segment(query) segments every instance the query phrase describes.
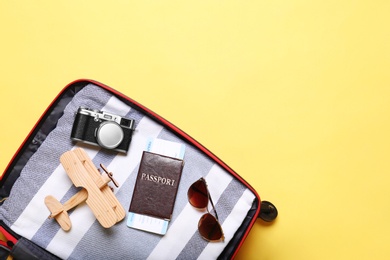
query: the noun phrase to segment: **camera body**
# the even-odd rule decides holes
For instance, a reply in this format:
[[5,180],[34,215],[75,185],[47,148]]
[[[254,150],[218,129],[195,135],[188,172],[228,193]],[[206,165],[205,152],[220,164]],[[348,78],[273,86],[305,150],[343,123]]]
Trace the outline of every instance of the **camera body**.
[[83,107],[80,107],[76,114],[71,134],[71,140],[78,141],[94,145],[124,153],[128,151],[134,129],[134,120],[108,113],[103,111],[95,110]]

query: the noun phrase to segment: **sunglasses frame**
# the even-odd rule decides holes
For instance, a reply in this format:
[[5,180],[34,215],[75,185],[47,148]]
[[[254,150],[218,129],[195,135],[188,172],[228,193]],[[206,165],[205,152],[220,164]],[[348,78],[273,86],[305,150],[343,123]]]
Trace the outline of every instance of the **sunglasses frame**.
[[[198,232],[200,229],[200,227],[202,223],[202,221],[207,215],[211,216],[215,220],[218,225],[220,230],[221,230],[221,236],[219,239],[215,239],[213,240],[208,238],[204,236],[199,232],[200,234],[202,238],[210,242],[217,242],[224,241],[224,235],[223,231],[222,226],[219,221],[217,212],[211,197],[210,194],[206,180],[202,177],[201,178],[192,184],[191,185],[188,190],[187,194],[189,203],[195,208],[199,209],[203,209],[205,208],[207,212],[203,214],[198,223]],[[202,182],[206,189],[207,193],[207,199],[208,197],[207,204],[203,207],[198,207],[194,205],[191,203],[190,194],[190,189],[198,182]],[[210,202],[213,210],[215,214],[215,216],[213,216],[210,212],[208,208],[209,200]]]

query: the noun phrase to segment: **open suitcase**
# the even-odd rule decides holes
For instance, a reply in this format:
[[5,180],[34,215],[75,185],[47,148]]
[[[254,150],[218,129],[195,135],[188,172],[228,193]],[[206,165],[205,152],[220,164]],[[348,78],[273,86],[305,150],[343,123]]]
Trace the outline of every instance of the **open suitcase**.
[[[0,183],[0,230],[3,237],[0,241],[0,259],[6,259],[10,256],[16,259],[231,259],[235,256],[258,217],[270,222],[277,216],[277,209],[270,203],[261,201],[256,191],[243,179],[216,156],[174,125],[142,105],[111,88],[98,82],[90,80],[78,80],[69,84],[60,92],[41,117],[16,153],[2,176]],[[77,192],[65,172],[59,161],[61,154],[77,147],[83,147],[95,164],[104,163],[114,174],[121,185],[113,190],[120,203],[127,211],[133,194],[138,169],[145,146],[150,138],[156,138],[185,145],[184,166],[168,231],[164,236],[129,228],[124,220],[109,228],[102,227],[88,208],[81,204],[74,210],[69,212],[72,223],[72,229],[66,232],[52,219],[48,219],[50,212],[44,203],[45,196],[53,193],[63,203]],[[135,127],[128,152],[124,154],[74,141],[70,137],[75,115],[81,106],[109,112],[135,120]],[[205,178],[225,236],[224,242],[210,242],[202,238],[198,232],[198,221],[204,212],[200,212],[193,208],[188,201],[187,194],[189,187],[201,177]]]

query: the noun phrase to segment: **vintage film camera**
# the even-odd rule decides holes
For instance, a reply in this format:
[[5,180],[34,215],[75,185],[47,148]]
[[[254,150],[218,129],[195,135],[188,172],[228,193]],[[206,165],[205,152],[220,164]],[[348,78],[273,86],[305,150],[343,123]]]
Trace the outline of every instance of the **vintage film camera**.
[[103,111],[95,110],[83,107],[80,107],[77,112],[75,118],[71,134],[71,139],[77,141],[103,147],[104,148],[114,150],[120,152],[127,153],[131,140],[135,122],[131,119],[108,113]]

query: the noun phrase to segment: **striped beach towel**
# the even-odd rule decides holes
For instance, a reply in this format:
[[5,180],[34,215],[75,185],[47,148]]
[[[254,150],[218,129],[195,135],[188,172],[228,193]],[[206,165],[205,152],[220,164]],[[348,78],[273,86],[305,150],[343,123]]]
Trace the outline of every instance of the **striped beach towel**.
[[[96,166],[102,163],[113,173],[115,178],[120,184],[119,188],[114,188],[114,192],[125,209],[129,208],[141,157],[149,138],[158,138],[181,143],[185,142],[173,133],[149,117],[124,103],[111,93],[90,83],[77,93],[67,105],[54,130],[47,136],[38,150],[29,160],[12,188],[10,196],[0,207],[0,219],[16,233],[63,259],[214,259],[219,256],[244,220],[251,208],[256,195],[242,183],[191,144],[186,144],[185,162],[172,217],[166,235],[162,236],[129,228],[124,220],[108,229],[103,228],[85,203],[81,204],[69,214],[73,226],[69,232],[63,231],[54,219],[47,219],[50,213],[43,202],[46,195],[52,195],[63,203],[77,192],[59,161],[61,154],[76,147],[84,148]],[[136,120],[136,125],[129,151],[126,155],[72,142],[70,136],[75,114],[80,106],[102,110]],[[192,207],[187,201],[187,191],[190,185],[203,176],[207,181],[211,196],[214,202],[225,236],[225,242],[210,243],[201,238],[197,230],[198,221],[204,213]]]

